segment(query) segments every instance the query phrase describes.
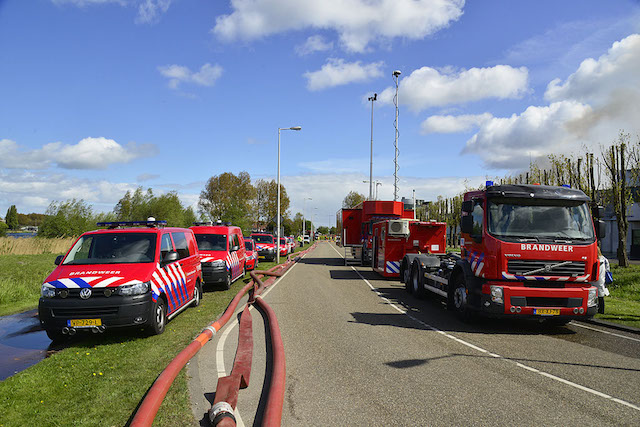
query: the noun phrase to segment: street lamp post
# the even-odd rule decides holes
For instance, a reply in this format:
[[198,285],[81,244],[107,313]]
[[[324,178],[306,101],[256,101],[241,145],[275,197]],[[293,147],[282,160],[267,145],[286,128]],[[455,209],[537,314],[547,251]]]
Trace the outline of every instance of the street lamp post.
[[376,187],[375,196],[375,200],[379,199],[378,198],[378,186],[381,186],[382,184],[382,182],[380,182],[376,181]]
[[370,170],[369,191],[369,200],[373,200],[373,177],[372,179],[373,173],[373,102],[377,100],[377,93],[373,93],[375,94],[367,99],[371,102],[371,136],[370,159]]
[[309,197],[305,197],[303,201],[303,233],[302,231],[303,244],[304,246],[304,239],[306,226],[305,213],[306,204],[306,200],[311,200],[313,199]]
[[280,202],[280,138],[281,130],[293,130],[297,131],[301,130],[301,126],[293,126],[295,127],[283,128],[278,128],[278,140],[277,163],[277,233],[276,254],[277,264],[279,264],[280,255],[280,243],[281,233],[280,226],[281,228],[280,219],[281,215],[280,211],[281,207]]

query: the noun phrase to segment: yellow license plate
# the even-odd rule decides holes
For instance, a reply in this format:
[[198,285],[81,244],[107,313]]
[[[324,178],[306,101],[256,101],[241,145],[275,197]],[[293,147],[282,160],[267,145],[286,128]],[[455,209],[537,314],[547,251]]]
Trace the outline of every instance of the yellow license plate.
[[102,326],[101,319],[72,319],[67,321],[69,327],[84,328],[86,328],[96,326]]
[[541,315],[560,315],[560,309],[534,309],[534,314]]

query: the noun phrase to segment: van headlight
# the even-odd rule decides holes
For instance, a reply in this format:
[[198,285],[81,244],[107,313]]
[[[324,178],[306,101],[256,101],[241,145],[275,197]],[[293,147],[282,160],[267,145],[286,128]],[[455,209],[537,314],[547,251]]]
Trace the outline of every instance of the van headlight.
[[226,266],[226,262],[223,260],[215,260],[210,263],[210,264],[212,268],[217,269],[225,268]]
[[140,295],[146,293],[147,293],[150,287],[150,282],[141,282],[137,283],[122,285],[117,288],[117,295],[128,296]]
[[44,298],[51,298],[55,297],[56,294],[55,287],[52,286],[48,284],[43,284],[41,287],[41,296]]
[[598,297],[598,293],[597,288],[590,288],[589,290],[587,306],[592,307],[597,305]]

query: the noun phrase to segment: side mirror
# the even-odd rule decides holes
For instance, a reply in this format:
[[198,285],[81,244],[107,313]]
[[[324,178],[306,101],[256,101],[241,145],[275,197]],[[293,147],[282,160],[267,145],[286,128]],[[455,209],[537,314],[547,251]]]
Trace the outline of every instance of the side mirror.
[[467,234],[472,234],[473,232],[473,218],[471,215],[461,216],[461,232]]
[[179,259],[178,254],[176,251],[169,251],[171,252],[166,253],[164,257],[163,258],[162,263],[165,264],[165,265],[178,260]]
[[596,229],[597,234],[597,238],[600,240],[604,239],[606,236],[606,226],[604,221],[600,220],[598,220],[597,223],[597,231]]
[[231,251],[234,252],[239,250],[239,246],[237,245],[231,247]]
[[473,212],[473,201],[469,200],[467,201],[463,201],[462,206],[462,212],[469,213]]
[[58,255],[55,260],[54,263],[56,265],[60,265],[64,257],[64,255]]

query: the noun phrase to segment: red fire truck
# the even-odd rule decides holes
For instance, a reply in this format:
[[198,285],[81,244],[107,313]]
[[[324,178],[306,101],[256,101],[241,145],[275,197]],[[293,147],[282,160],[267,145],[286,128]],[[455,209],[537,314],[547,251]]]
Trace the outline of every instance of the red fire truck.
[[446,255],[446,223],[431,221],[425,222],[406,219],[378,221],[373,224],[372,241],[372,269],[385,277],[399,277],[401,261],[407,253],[442,255]]
[[345,262],[369,265],[371,261],[372,239],[371,240],[373,223],[384,220],[391,219],[414,218],[414,210],[405,210],[403,202],[393,201],[364,201],[350,209],[344,208],[338,211],[337,218],[338,228],[341,238],[341,244],[345,249]]
[[[565,324],[573,318],[593,317],[597,310],[597,289],[589,283],[598,277],[597,237],[604,238],[604,222],[597,220],[595,230],[590,209],[590,199],[582,191],[563,186],[523,185],[495,185],[489,180],[485,189],[466,193],[462,207],[461,228],[461,256],[450,254],[442,256],[422,254],[408,254],[403,258],[400,269],[407,291],[422,297],[427,291],[446,299],[448,308],[454,310],[464,319],[469,319],[472,314],[479,312],[489,315],[545,318],[555,324]],[[602,208],[596,208],[593,216],[601,218]]]

